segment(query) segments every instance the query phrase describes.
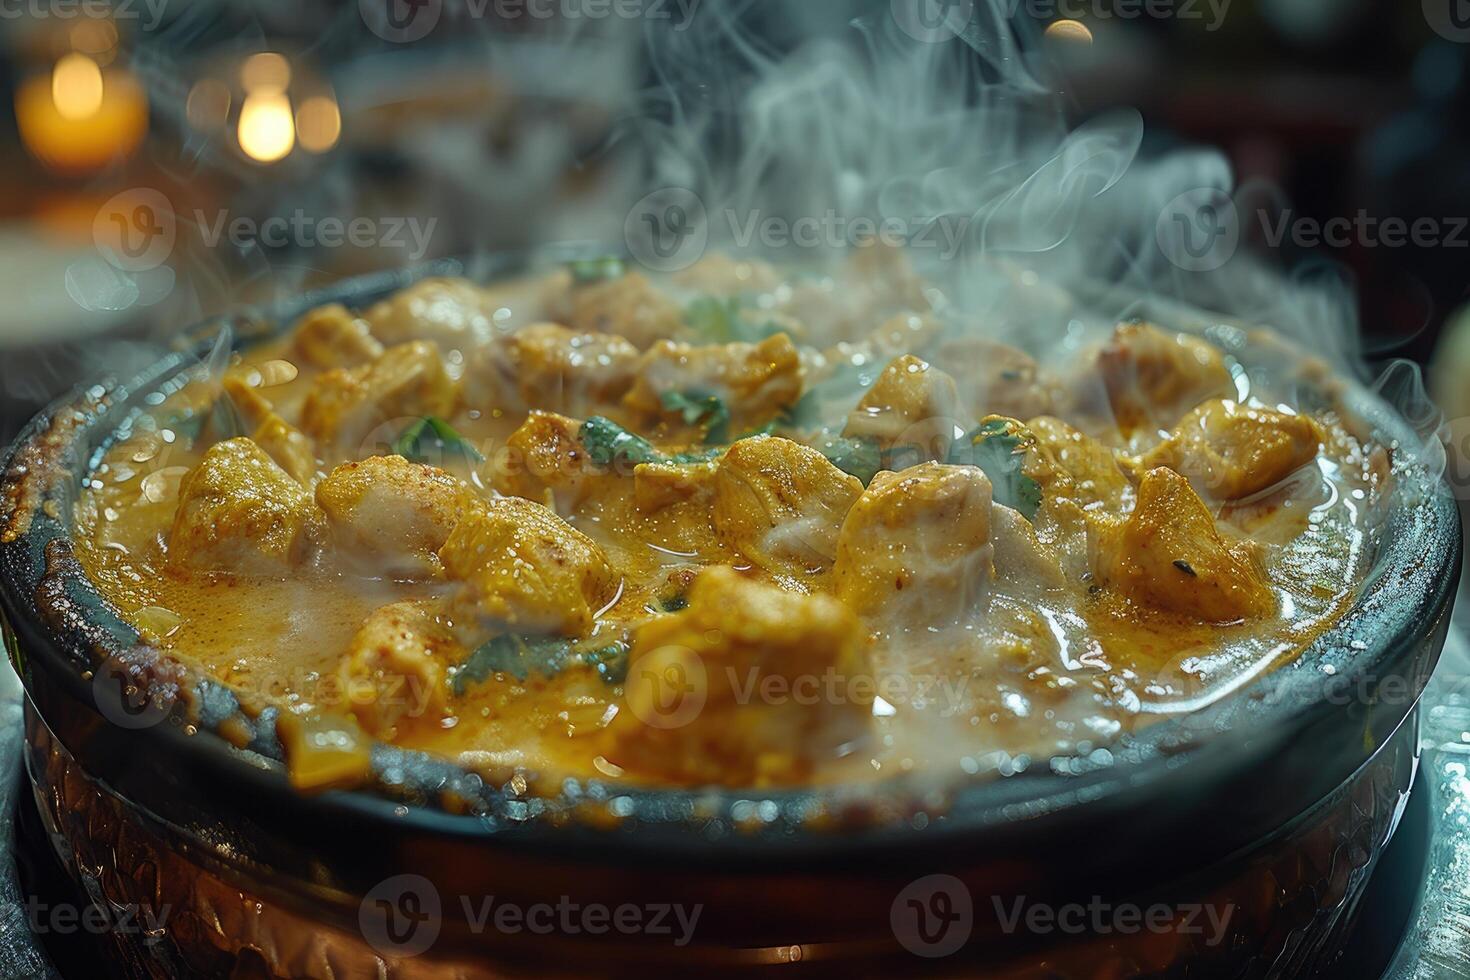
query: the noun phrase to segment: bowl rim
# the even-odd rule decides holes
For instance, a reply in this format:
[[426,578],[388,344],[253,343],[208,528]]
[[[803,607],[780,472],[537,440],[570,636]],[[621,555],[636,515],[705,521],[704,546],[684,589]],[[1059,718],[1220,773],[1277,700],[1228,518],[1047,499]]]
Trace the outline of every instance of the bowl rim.
[[[632,787],[595,780],[565,785],[554,798],[526,797],[447,761],[378,743],[373,750],[377,785],[310,796],[325,812],[461,840],[491,838],[550,847],[558,854],[607,856],[610,833],[624,858],[646,855],[732,862],[797,849],[805,856],[840,860],[860,847],[866,856],[997,834],[1020,825],[1065,827],[1087,812],[1123,801],[1131,807],[1180,792],[1194,779],[1236,773],[1346,708],[1330,701],[1329,680],[1358,685],[1377,708],[1383,680],[1407,676],[1410,690],[1390,709],[1399,721],[1412,710],[1439,649],[1426,659],[1413,653],[1416,642],[1441,627],[1458,585],[1461,531],[1458,508],[1442,478],[1399,454],[1378,563],[1348,611],[1294,660],[1267,673],[1241,690],[1199,711],[1159,721],[1109,747],[1108,763],[1074,772],[1035,771],[937,785],[925,779],[898,777],[872,785],[773,789]],[[185,335],[193,340],[133,378],[103,377],[57,400],[22,430],[5,455],[0,491],[1,610],[24,641],[27,672],[41,668],[83,705],[90,701],[88,675],[107,656],[127,662],[145,648],[107,607],[75,562],[65,562],[72,475],[95,464],[102,449],[78,442],[105,444],[133,399],[188,371],[211,333],[230,323],[240,344],[293,322],[306,309],[332,301],[357,309],[421,278],[459,274],[479,281],[507,277],[533,266],[608,253],[605,247],[573,245],[437,261],[412,269],[350,278],[276,303],[206,320]],[[279,763],[255,745],[242,750],[224,739],[198,711],[226,688],[186,697],[194,728],[164,723],[147,730],[162,752],[183,753],[203,765],[224,767],[244,792],[296,794]],[[1330,384],[1390,448],[1406,447],[1417,438],[1407,423],[1379,397],[1350,379],[1335,377]],[[64,608],[48,622],[38,611],[37,596],[45,590]],[[1342,779],[1366,762],[1367,752],[1344,755]],[[467,805],[447,809],[446,797]],[[711,838],[712,820],[725,829]]]

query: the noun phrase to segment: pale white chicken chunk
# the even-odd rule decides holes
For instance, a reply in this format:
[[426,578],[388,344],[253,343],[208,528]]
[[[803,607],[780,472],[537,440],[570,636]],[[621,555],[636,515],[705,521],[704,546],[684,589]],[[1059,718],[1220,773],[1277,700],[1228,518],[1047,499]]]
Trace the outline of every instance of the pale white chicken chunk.
[[438,554],[458,520],[483,503],[469,485],[442,470],[394,456],[376,456],[336,467],[316,488],[315,497],[326,516],[337,551],[359,571],[389,577],[429,577],[439,571]]
[[760,436],[736,441],[719,461],[715,472],[712,520],[720,541],[771,571],[799,573],[828,568],[837,552],[837,535],[846,514],[864,490],[861,481],[839,469],[818,451],[781,437]]
[[833,582],[838,597],[877,629],[941,627],[963,622],[984,609],[994,571],[990,536],[992,499],[990,482],[983,471],[974,466],[953,466],[930,462],[899,472],[880,472],[851,509],[839,535]]
[[271,576],[284,575],[308,559],[320,535],[321,519],[309,493],[250,439],[241,437],[214,444],[182,480],[179,490],[179,502],[168,538],[168,565],[176,572],[211,572]]
[[401,422],[404,426],[423,416],[451,417],[458,400],[458,386],[446,372],[437,346],[423,341],[412,341],[388,349],[377,361],[354,368],[330,370],[320,375],[313,384],[301,411],[301,428],[321,445],[356,450],[373,429],[387,423]]
[[456,608],[478,617],[481,621],[519,633],[548,633],[579,637],[591,627],[594,614],[614,596],[619,580],[600,547],[544,506],[518,497],[499,497],[466,515],[456,526],[438,555],[449,578],[464,583],[455,600]]

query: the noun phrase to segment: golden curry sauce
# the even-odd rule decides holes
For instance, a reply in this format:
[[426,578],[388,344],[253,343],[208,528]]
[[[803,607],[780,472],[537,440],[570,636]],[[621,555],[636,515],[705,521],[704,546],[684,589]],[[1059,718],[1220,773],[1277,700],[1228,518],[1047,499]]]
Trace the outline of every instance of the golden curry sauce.
[[295,780],[308,789],[360,780],[372,739],[449,757],[497,779],[601,778],[639,784],[761,786],[852,781],[908,772],[1007,773],[1097,751],[1154,717],[1197,709],[1298,653],[1347,607],[1373,553],[1369,512],[1386,476],[1386,454],[1359,442],[1333,412],[1300,413],[1206,340],[1133,321],[1042,366],[1024,352],[980,336],[893,252],[861,250],[838,277],[788,276],[765,264],[712,257],[662,283],[602,260],[499,286],[426,279],[365,310],[314,309],[277,343],[249,350],[157,402],[131,422],[90,477],[77,505],[79,557],[101,592],[150,644],[231,686],[251,713],[274,707]]

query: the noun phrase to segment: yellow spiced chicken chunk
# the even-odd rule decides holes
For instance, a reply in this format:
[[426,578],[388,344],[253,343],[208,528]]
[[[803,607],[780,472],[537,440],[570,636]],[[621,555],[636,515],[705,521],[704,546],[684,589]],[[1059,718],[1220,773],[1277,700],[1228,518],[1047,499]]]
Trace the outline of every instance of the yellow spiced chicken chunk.
[[293,352],[308,364],[320,368],[352,367],[375,360],[383,353],[384,347],[371,333],[367,321],[353,315],[342,304],[329,304],[312,309],[302,317],[295,329],[292,341]]
[[576,286],[569,297],[569,324],[579,332],[613,334],[630,341],[643,350],[656,342],[677,334],[683,326],[682,309],[641,273],[631,272],[619,277]]
[[943,365],[957,379],[961,402],[974,418],[996,415],[1025,419],[1052,411],[1052,398],[1042,378],[1039,366],[1028,354],[1011,346],[978,337],[965,337],[941,343],[934,358],[935,362]]
[[1054,467],[1054,471],[1069,479],[1069,486],[1054,488],[1057,494],[1073,500],[1080,506],[1103,504],[1115,511],[1127,499],[1131,485],[1111,449],[1057,418],[1042,415],[1029,421],[1026,427],[1035,438],[1038,449]]
[[837,549],[838,532],[849,509],[864,491],[861,481],[839,469],[818,451],[781,437],[763,436],[737,440],[719,461],[714,478],[713,524],[719,540],[771,571],[799,573],[829,568]]
[[448,577],[464,584],[455,602],[482,620],[516,633],[547,633],[578,637],[592,626],[594,613],[614,597],[619,581],[600,547],[544,506],[516,497],[499,497],[461,518],[438,555]]
[[747,579],[729,567],[713,566],[700,573],[690,590],[687,610],[648,622],[636,634],[625,688],[627,705],[614,724],[615,742],[608,758],[633,773],[687,785],[755,786],[792,783],[806,778],[824,759],[836,758],[841,746],[863,736],[871,714],[871,697],[862,681],[868,670],[861,628],[850,611],[829,596],[797,594]]
[[308,557],[321,519],[308,492],[249,438],[237,438],[214,444],[180,483],[178,505],[168,539],[168,562],[171,569],[182,572],[220,572],[272,576],[283,575]]
[[618,403],[633,383],[640,352],[625,338],[611,333],[580,332],[552,323],[538,323],[525,327],[492,350],[487,371],[494,376],[494,388],[504,403],[584,414],[596,407]]
[[1170,469],[1160,467],[1147,472],[1139,485],[1136,508],[1124,522],[1106,524],[1099,534],[1097,572],[1102,584],[1118,589],[1142,606],[1188,616],[1206,622],[1227,623],[1271,614],[1275,607],[1274,596],[1248,544],[1228,546],[1221,536],[1212,515],[1185,477]]
[[416,340],[432,341],[443,351],[456,350],[467,351],[488,342],[494,334],[493,316],[501,304],[490,292],[463,278],[433,277],[422,280],[394,293],[367,310],[363,317],[370,323],[374,335],[391,345]]
[[991,533],[992,486],[979,467],[946,465],[930,462],[899,472],[880,472],[850,510],[839,534],[833,584],[839,599],[867,620],[883,627],[936,627],[962,622],[983,609],[993,575]]
[[317,466],[315,448],[311,440],[274,411],[270,402],[241,376],[233,374],[224,379],[223,388],[243,420],[255,427],[250,438],[292,477],[304,486],[310,486],[316,478]]
[[1324,437],[1321,427],[1310,417],[1239,405],[1232,401],[1216,399],[1202,404],[1183,418],[1168,439],[1142,458],[1146,467],[1168,466],[1187,476],[1198,491],[1219,500],[1239,500],[1275,486],[1316,458]]
[[376,456],[338,466],[315,489],[316,500],[326,516],[336,549],[370,575],[422,577],[438,573],[438,554],[458,521],[482,503],[478,495],[463,481],[439,469],[394,456]]
[[578,434],[584,422],[555,413],[534,410],[507,440],[504,451],[497,456],[495,469],[495,488],[504,493],[555,506],[559,513],[568,513],[575,509],[588,494],[612,477],[595,466],[587,453]]
[[437,719],[445,705],[447,664],[459,659],[462,651],[449,629],[428,603],[405,601],[383,606],[369,615],[350,642],[338,670],[340,693],[364,730],[378,737],[392,738],[399,727],[419,719]]
[[430,342],[412,341],[389,349],[374,362],[354,368],[329,370],[318,377],[309,391],[301,413],[302,430],[322,444],[351,449],[367,437],[374,428],[388,422],[405,422],[420,416],[452,416],[458,397],[458,387],[446,372],[438,348]]
[[702,398],[714,395],[722,400],[737,428],[763,424],[797,401],[803,388],[803,371],[799,353],[786,334],[777,334],[756,344],[742,342],[698,346],[664,340],[647,350],[639,364],[637,381],[624,399],[624,405],[650,423],[679,417],[682,408],[667,403],[670,395]]
[[1126,436],[1141,430],[1161,430],[1169,428],[1186,412],[1207,398],[1227,396],[1235,387],[1220,351],[1208,342],[1188,334],[1166,331],[1147,323],[1131,322],[1118,325],[1109,343],[1098,354],[1097,365],[1118,430]]
[[874,438],[884,450],[896,447],[912,448],[924,460],[941,460],[945,458],[958,425],[959,403],[954,378],[915,356],[906,354],[888,364],[848,416],[844,433],[849,438]]

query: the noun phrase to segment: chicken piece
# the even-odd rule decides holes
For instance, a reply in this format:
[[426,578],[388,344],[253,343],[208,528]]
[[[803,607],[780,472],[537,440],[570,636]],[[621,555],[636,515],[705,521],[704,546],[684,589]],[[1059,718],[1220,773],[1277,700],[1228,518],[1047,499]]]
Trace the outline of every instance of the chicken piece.
[[994,573],[990,537],[992,490],[984,471],[972,466],[954,466],[928,462],[899,473],[880,472],[848,513],[838,539],[833,582],[837,597],[877,628],[936,627],[965,622],[976,612],[983,612]]
[[869,335],[867,346],[877,358],[893,358],[906,354],[916,354],[928,348],[941,331],[942,325],[932,316],[907,312],[896,314],[883,322]]
[[957,429],[963,430],[954,378],[915,356],[905,354],[889,363],[849,414],[843,433],[847,438],[872,438],[885,450],[897,452],[908,466],[925,461],[942,461],[947,457]]
[[307,487],[312,486],[318,475],[318,466],[315,450],[311,440],[280,416],[273,413],[253,431],[251,438],[258,445],[295,480]]
[[351,314],[343,305],[334,303],[314,308],[302,317],[295,328],[292,343],[294,353],[307,363],[320,368],[351,367],[376,360],[384,351],[383,345],[371,334],[368,322]]
[[[1120,511],[1131,496],[1132,487],[1111,449],[1057,418],[1044,416],[1032,419],[1026,427],[1036,438],[1039,450],[1052,465],[1049,475],[1040,480],[1050,496],[1070,498],[1083,508],[1092,508],[1101,505],[1111,512]],[[1058,475],[1066,478],[1065,486],[1057,481]]]
[[442,470],[394,456],[376,456],[336,467],[316,488],[316,499],[326,516],[338,552],[365,572],[390,577],[431,577],[439,572],[438,552],[461,517],[482,505],[482,500],[467,484]]
[[466,353],[491,342],[496,337],[495,316],[502,303],[497,296],[465,279],[435,277],[422,280],[395,292],[366,311],[364,317],[370,323],[373,334],[387,344],[396,345],[418,340],[434,342],[442,351],[459,350]]
[[872,686],[854,682],[872,678],[858,621],[842,604],[827,596],[798,594],[746,579],[727,566],[711,566],[696,577],[684,611],[648,622],[636,633],[625,690],[628,707],[615,721],[609,759],[635,774],[688,785],[758,786],[795,783],[808,778],[819,763],[868,731]]
[[1168,332],[1145,322],[1119,323],[1109,343],[1097,354],[1097,365],[1118,431],[1128,438],[1134,433],[1160,431],[1171,427],[1183,414],[1206,399],[1227,396],[1234,391],[1234,383],[1220,351],[1208,342],[1189,334]]
[[315,448],[311,440],[275,412],[271,403],[243,375],[231,373],[223,380],[223,388],[242,420],[255,427],[251,439],[294,479],[308,488],[315,481],[318,469]]
[[1212,515],[1184,476],[1163,467],[1147,471],[1139,485],[1137,505],[1125,522],[1102,519],[1097,536],[1097,577],[1101,583],[1118,589],[1131,600],[1143,606],[1214,623],[1228,623],[1272,614],[1276,602],[1250,544],[1226,545]]
[[600,547],[544,506],[516,497],[499,497],[461,518],[438,555],[449,578],[465,584],[455,601],[456,607],[478,616],[482,621],[518,633],[546,633],[580,637],[591,628],[595,612],[611,600],[618,586],[618,578]]
[[658,289],[642,273],[630,272],[618,278],[599,281],[575,287],[569,296],[569,325],[581,333],[606,333],[625,338],[641,349],[646,349],[656,342],[676,335],[683,326],[683,313],[680,306]]
[[864,490],[861,481],[841,470],[814,449],[780,437],[760,436],[736,441],[718,462],[714,483],[713,524],[719,540],[772,572],[805,573],[828,568],[837,552],[837,535],[846,514]]
[[508,439],[504,451],[496,457],[494,485],[501,493],[547,504],[562,514],[571,514],[591,495],[613,494],[617,476],[596,466],[588,455],[579,435],[584,422],[551,412],[533,411]]
[[993,414],[1024,419],[1052,412],[1052,399],[1037,364],[1029,355],[1011,346],[975,337],[965,337],[940,344],[934,359],[953,375],[958,386],[961,403],[973,417],[979,418]]
[[797,401],[803,388],[803,371],[799,354],[788,336],[778,333],[756,344],[739,342],[726,344],[697,346],[663,340],[646,351],[639,364],[636,381],[624,400],[625,406],[651,425],[661,419],[678,420],[679,409],[666,406],[663,399],[669,392],[700,397],[715,396],[724,401],[736,429],[760,426]]
[[214,444],[180,483],[178,504],[168,539],[168,565],[176,572],[220,572],[268,576],[283,575],[309,557],[319,537],[321,519],[307,490],[292,478],[252,441],[242,437]]
[[349,707],[365,731],[382,739],[392,740],[403,726],[423,718],[435,723],[445,709],[447,665],[463,658],[462,648],[448,627],[427,602],[407,601],[383,606],[369,615],[355,634],[338,669],[338,680]]
[[640,352],[623,337],[605,333],[580,333],[553,323],[537,323],[526,327],[500,343],[486,350],[484,359],[466,376],[476,384],[487,384],[491,391],[471,395],[477,400],[520,411],[534,407],[579,415],[596,414],[603,405],[616,405],[633,383]]
[[1319,425],[1310,417],[1239,405],[1233,401],[1214,399],[1198,407],[1183,418],[1168,439],[1144,456],[1141,462],[1146,470],[1165,465],[1185,475],[1202,495],[1219,500],[1239,500],[1275,486],[1316,458],[1325,435]]
[[[457,384],[448,376],[436,345],[415,340],[390,348],[372,364],[327,371],[317,378],[307,396],[301,412],[301,424],[304,431],[321,445],[337,449],[358,447],[373,430],[385,423],[401,421],[405,427],[413,420],[428,415],[452,417],[459,396]],[[348,451],[347,456],[360,456],[366,453]]]
[[634,469],[634,498],[636,507],[641,513],[650,514],[678,504],[696,500],[708,502],[714,498],[719,466],[715,461],[689,464],[655,462],[638,464]]
[[751,293],[763,293],[773,291],[781,285],[782,275],[775,267],[766,261],[737,259],[722,253],[711,253],[675,275],[673,280],[680,288],[703,294],[730,297]]

